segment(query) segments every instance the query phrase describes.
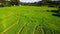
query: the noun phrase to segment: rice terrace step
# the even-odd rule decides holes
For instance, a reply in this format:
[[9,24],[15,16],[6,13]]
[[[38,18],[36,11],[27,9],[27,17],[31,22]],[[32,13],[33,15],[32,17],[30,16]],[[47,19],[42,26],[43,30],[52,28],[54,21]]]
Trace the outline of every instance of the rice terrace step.
[[54,13],[52,12],[48,12],[47,10],[51,11],[52,10],[57,10],[57,8],[55,8],[44,6],[39,7],[35,6],[14,6],[10,7],[1,7],[0,10],[0,34],[60,34],[60,17],[58,17],[51,15]]

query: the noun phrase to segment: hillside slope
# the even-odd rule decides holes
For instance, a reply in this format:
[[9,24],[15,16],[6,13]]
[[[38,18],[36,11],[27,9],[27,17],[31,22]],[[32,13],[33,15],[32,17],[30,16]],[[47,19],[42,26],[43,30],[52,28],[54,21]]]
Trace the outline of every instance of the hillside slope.
[[51,12],[47,12],[47,10],[56,10],[56,8],[45,7],[41,7],[29,6],[17,6],[13,7],[8,7],[0,8],[0,34],[60,34],[60,17],[52,16],[53,13]]

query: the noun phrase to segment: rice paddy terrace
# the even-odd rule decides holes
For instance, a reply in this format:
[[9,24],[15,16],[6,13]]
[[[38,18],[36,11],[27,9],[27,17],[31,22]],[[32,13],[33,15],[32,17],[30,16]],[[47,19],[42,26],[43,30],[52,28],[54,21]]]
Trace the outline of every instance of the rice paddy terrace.
[[54,13],[50,12],[47,12],[48,9],[49,11],[52,10],[57,10],[57,8],[46,7],[42,7],[30,6],[15,6],[13,7],[8,7],[0,8],[0,34],[60,34],[60,17],[54,16],[51,15]]

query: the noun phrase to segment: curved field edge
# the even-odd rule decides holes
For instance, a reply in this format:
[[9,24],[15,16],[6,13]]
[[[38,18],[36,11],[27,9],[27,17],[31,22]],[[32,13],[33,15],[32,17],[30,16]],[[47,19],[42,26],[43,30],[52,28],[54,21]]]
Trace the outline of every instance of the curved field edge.
[[12,7],[8,7],[0,8],[0,34],[60,34],[60,18],[55,16],[52,16],[53,13],[51,12],[47,12],[47,10],[57,10],[57,8],[43,7],[27,6],[16,6]]

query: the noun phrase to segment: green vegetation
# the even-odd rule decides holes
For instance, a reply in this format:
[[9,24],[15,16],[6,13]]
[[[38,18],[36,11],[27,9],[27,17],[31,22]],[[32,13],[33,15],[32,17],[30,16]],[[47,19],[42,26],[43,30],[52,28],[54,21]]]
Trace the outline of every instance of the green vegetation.
[[29,6],[15,6],[13,7],[8,7],[0,8],[0,34],[60,34],[60,18],[55,16],[52,16],[53,13],[51,12],[47,12],[47,10],[57,10],[57,8],[46,7],[45,5],[45,7],[41,7]]

